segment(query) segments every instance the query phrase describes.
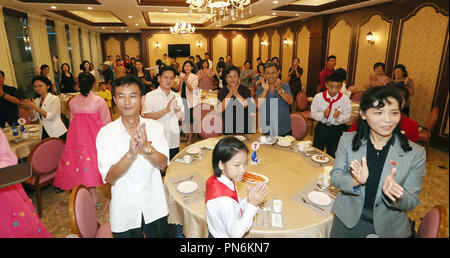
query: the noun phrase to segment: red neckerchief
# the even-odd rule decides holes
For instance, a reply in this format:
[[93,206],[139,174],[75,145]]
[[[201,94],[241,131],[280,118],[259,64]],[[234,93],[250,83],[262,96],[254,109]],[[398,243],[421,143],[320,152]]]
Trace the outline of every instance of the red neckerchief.
[[[205,201],[205,203],[210,200],[220,197],[227,197],[231,198],[237,202],[239,205],[239,200],[236,189],[236,188],[233,182],[234,187],[234,191],[233,191],[227,186],[218,180],[215,175],[213,175],[207,180],[206,184]],[[243,215],[242,210],[240,207],[241,211],[241,216]]]
[[326,102],[330,103],[329,108],[329,112],[327,118],[326,116],[327,120],[325,121],[328,121],[328,119],[331,113],[332,109],[332,105],[336,102],[343,96],[342,92],[339,92],[337,98],[333,100],[330,100],[330,98],[327,98],[327,95],[328,89],[324,91],[323,90],[323,94],[322,92],[323,97]]

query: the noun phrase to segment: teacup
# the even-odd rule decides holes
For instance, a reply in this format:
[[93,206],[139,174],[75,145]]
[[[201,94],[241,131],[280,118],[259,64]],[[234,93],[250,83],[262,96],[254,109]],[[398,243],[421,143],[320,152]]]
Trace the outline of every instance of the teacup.
[[188,164],[192,161],[192,157],[189,155],[185,155],[183,158],[185,163]]

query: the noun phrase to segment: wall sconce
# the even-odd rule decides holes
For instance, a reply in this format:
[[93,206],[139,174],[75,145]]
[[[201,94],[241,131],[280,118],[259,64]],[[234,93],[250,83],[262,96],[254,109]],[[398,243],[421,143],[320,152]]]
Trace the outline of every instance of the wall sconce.
[[158,48],[159,48],[159,44],[160,43],[156,42],[155,47]]
[[197,44],[197,46],[199,49],[202,45],[200,40]]
[[366,35],[366,39],[368,42],[368,43],[373,45],[375,42],[375,38],[373,34],[369,31]]
[[268,45],[267,44],[265,41],[262,41],[261,43],[261,47],[262,45],[263,47]]
[[285,38],[283,42],[284,46],[289,46],[288,40]]

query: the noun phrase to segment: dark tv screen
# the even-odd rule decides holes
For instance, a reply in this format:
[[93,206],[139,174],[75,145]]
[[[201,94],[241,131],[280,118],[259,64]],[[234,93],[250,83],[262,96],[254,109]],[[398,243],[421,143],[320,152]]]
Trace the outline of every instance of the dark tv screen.
[[189,57],[190,55],[190,44],[169,44],[168,47],[169,57]]

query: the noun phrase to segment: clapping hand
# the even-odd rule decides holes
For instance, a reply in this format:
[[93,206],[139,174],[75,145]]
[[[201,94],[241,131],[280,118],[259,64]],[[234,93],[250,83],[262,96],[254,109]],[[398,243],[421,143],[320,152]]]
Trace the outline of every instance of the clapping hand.
[[385,179],[382,189],[383,193],[390,199],[395,202],[396,198],[401,198],[403,194],[403,187],[398,184],[395,180],[395,175],[397,170],[396,168],[392,168],[392,169],[388,175]]
[[330,110],[330,108],[326,108],[328,109],[325,109],[324,114],[323,112],[324,117],[328,117]]
[[173,104],[172,105],[173,101],[174,103],[175,97],[174,95],[169,101],[166,107],[166,111],[169,112],[170,112],[171,108],[171,107]]
[[248,202],[253,205],[256,206],[257,206],[262,202],[269,192],[269,190],[266,182],[259,182],[261,183],[257,183],[253,188],[248,187]]
[[353,175],[356,181],[361,185],[365,184],[369,175],[369,174],[366,157],[362,157],[362,166],[361,163],[359,161],[355,160],[352,161],[350,166],[351,168],[351,172]]
[[281,86],[282,82],[280,79],[276,79],[278,80],[275,82],[275,90],[279,93],[277,94],[281,94],[282,90],[283,90]]
[[269,86],[267,82],[264,78],[261,77],[260,79],[261,83],[261,85],[264,91],[268,91],[269,90]]
[[334,112],[333,116],[335,119],[339,117],[340,113],[340,111],[336,109]]

